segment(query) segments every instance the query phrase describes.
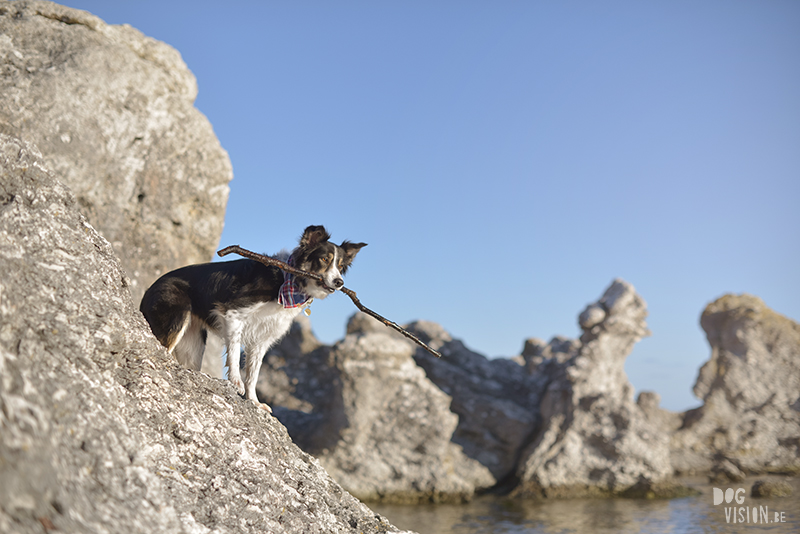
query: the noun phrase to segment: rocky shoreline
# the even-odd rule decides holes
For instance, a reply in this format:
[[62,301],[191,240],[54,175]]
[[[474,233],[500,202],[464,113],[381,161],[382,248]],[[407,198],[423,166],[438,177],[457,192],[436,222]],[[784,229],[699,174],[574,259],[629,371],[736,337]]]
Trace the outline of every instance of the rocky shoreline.
[[488,490],[519,499],[600,496],[671,497],[686,491],[673,481],[676,474],[704,474],[722,481],[760,473],[797,474],[800,470],[800,326],[748,295],[725,295],[708,306],[700,319],[711,346],[711,359],[701,368],[694,392],[705,404],[682,414],[662,410],[656,393],[643,392],[635,399],[623,366],[635,343],[648,334],[645,302],[630,283],[618,279],[578,315],[579,339],[527,340],[519,357],[489,360],[433,322],[418,321],[406,327],[444,355],[439,360],[363,314],[352,316],[343,339],[330,346],[318,342],[306,320],[296,321],[287,337],[265,356],[258,394],[275,409],[273,418],[237,396],[226,381],[180,368],[154,339],[136,306],[143,290],[160,274],[188,261],[208,261],[220,236],[231,165],[206,119],[192,106],[197,85],[176,51],[128,27],[107,25],[93,15],[40,0],[4,2],[0,7],[0,63],[3,67],[0,111],[0,531],[253,532],[398,532],[361,502],[462,502]]
[[[301,448],[317,456],[328,471],[350,491],[364,500],[388,502],[462,501],[486,491],[502,491],[519,498],[642,497],[672,497],[686,495],[687,489],[673,482],[674,475],[706,474],[721,480],[733,480],[751,473],[798,474],[800,326],[770,310],[757,297],[727,295],[708,305],[701,321],[712,347],[712,359],[702,367],[695,390],[706,404],[685,414],[659,409],[657,393],[641,392],[635,401],[623,364],[636,342],[648,334],[645,302],[629,283],[616,279],[598,301],[587,306],[577,317],[583,333],[579,339],[527,340],[520,357],[490,360],[472,351],[437,324],[418,320],[406,327],[444,355],[439,360],[360,312],[352,317],[345,338],[329,347],[318,342],[305,319],[296,323],[287,338],[266,356],[259,385],[261,399],[279,407],[275,413]],[[433,468],[417,474],[409,467],[421,465],[412,451],[425,449],[425,460],[449,467],[444,476]]]

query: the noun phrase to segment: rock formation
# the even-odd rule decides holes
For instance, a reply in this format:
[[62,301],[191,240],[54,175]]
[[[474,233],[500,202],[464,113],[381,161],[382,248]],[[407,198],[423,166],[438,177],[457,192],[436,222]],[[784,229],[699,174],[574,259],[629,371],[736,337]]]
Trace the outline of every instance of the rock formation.
[[110,245],[79,212],[79,201],[53,174],[36,149],[24,141],[0,133],[0,431],[0,532],[37,533],[48,531],[70,532],[195,533],[272,532],[393,532],[397,530],[339,487],[314,459],[294,446],[282,425],[235,393],[229,383],[180,368],[155,340],[130,297],[129,281]]
[[292,409],[275,409],[275,413],[299,445],[316,456],[329,473],[350,492],[364,500],[400,502],[449,502],[469,499],[477,489],[490,487],[495,481],[484,466],[464,455],[460,446],[450,441],[459,419],[448,408],[451,398],[430,382],[412,358],[413,345],[367,316],[358,313],[349,321],[346,337],[332,347],[321,346],[313,338],[306,324],[296,324],[288,338],[265,359],[260,386],[261,398],[272,405],[282,404]]
[[[800,372],[800,326],[770,311],[757,298],[727,296],[710,305],[701,319],[712,346],[712,359],[702,368],[695,392],[705,400],[705,406],[679,415],[660,408],[657,393],[641,392],[636,402],[623,366],[635,343],[647,334],[645,303],[631,285],[619,279],[580,314],[581,339],[554,338],[548,343],[530,338],[518,358],[489,360],[474,352],[434,323],[420,320],[405,327],[444,355],[438,359],[360,313],[351,318],[346,339],[329,348],[315,339],[307,321],[295,324],[289,337],[268,355],[259,393],[276,406],[276,413],[302,448],[318,456],[336,479],[365,498],[388,500],[419,497],[459,489],[444,477],[416,470],[424,461],[413,453],[424,435],[427,451],[451,451],[445,444],[448,439],[464,453],[439,452],[436,463],[458,460],[463,474],[478,462],[491,473],[491,483],[461,474],[453,480],[472,480],[472,492],[494,485],[521,497],[564,497],[597,496],[667,497],[686,494],[686,490],[669,479],[674,472],[704,472],[721,481],[740,480],[751,472],[798,472]],[[410,353],[426,374],[423,378],[408,360]],[[411,489],[425,487],[428,493]]]
[[196,81],[176,50],[129,27],[108,25],[92,14],[43,1],[23,0],[0,3],[0,131],[32,142],[42,151],[45,162],[76,195],[79,206],[89,221],[111,243],[131,281],[131,292],[137,305],[145,289],[161,274],[178,266],[210,260],[220,238],[232,171],[229,158],[218,142],[207,119],[193,105],[197,92]]
[[542,424],[535,439],[523,454],[518,467],[519,484],[513,492],[519,496],[567,497],[620,494],[642,483],[651,488],[667,479],[671,473],[667,433],[651,423],[633,399],[633,390],[624,371],[624,362],[636,342],[649,333],[645,325],[646,308],[643,300],[628,283],[617,279],[606,291],[599,301],[588,306],[580,315],[579,322],[583,332],[579,343],[571,343],[574,353],[553,351],[557,356],[528,363],[533,373],[541,373],[548,378],[539,407]]
[[755,498],[762,498],[785,497],[791,496],[792,492],[793,492],[792,487],[788,482],[780,480],[756,480],[751,487],[751,496]]
[[704,401],[704,405],[681,415],[681,424],[672,437],[672,466],[680,472],[705,472],[711,470],[727,474],[728,478],[736,478],[741,473],[800,472],[800,325],[768,308],[759,298],[748,295],[726,295],[708,305],[700,319],[712,350],[711,358],[701,369],[693,392]]
[[415,360],[425,371],[429,379],[452,398],[450,409],[459,417],[452,441],[462,446],[465,453],[488,468],[497,484],[514,475],[522,448],[529,443],[540,422],[538,407],[544,384],[541,375],[531,375],[517,362],[502,358],[490,360],[482,355],[470,350],[459,340],[454,340],[441,326],[425,321],[417,321],[407,328],[428,344],[443,354],[440,360],[422,350],[415,352]]
[[[268,355],[263,369],[260,395],[276,406],[275,412],[301,447],[317,456],[330,473],[348,489],[365,498],[402,500],[451,491],[456,497],[496,485],[507,489],[518,483],[513,493],[519,496],[567,496],[674,493],[675,488],[664,484],[671,473],[667,431],[650,421],[643,408],[636,404],[623,365],[635,342],[647,335],[645,303],[629,283],[616,280],[598,302],[589,306],[579,319],[584,332],[580,340],[555,338],[549,344],[533,339],[527,342],[521,358],[490,360],[470,350],[436,324],[420,320],[405,327],[444,355],[440,360],[360,313],[351,318],[346,338],[332,347],[321,345],[314,337],[307,322],[295,325],[289,337]],[[482,466],[491,476],[476,476],[475,464]],[[450,479],[434,466],[449,465]],[[656,401],[645,395],[639,402]]]
[[399,502],[460,501],[495,485],[520,497],[665,496],[680,492],[667,478],[674,472],[709,472],[715,480],[740,480],[748,473],[800,473],[800,327],[751,296],[726,296],[709,305],[701,319],[713,353],[701,370],[694,391],[705,405],[680,415],[660,409],[658,394],[643,391],[635,402],[623,365],[634,344],[647,334],[645,303],[629,283],[618,280],[580,314],[581,339],[528,340],[519,358],[487,360],[432,322],[418,321],[406,327],[445,356],[440,360],[361,313],[350,319],[345,338],[329,347],[314,338],[307,320],[296,321],[288,337],[266,357],[258,392],[309,456],[292,444],[283,425],[239,398],[227,383],[179,368],[152,337],[136,309],[141,293],[158,275],[181,264],[208,260],[218,244],[232,167],[206,119],[193,107],[197,84],[176,51],[126,26],[110,26],[88,13],[37,0],[0,3],[0,266],[0,531],[253,532],[387,532],[395,529],[347,493],[326,472],[362,499]]

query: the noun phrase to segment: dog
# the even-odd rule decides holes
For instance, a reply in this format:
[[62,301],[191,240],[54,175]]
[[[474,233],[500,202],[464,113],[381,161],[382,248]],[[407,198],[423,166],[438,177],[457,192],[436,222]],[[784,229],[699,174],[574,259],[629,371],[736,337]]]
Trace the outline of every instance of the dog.
[[[307,226],[298,244],[288,257],[288,263],[295,268],[320,275],[324,282],[285,273],[278,268],[249,259],[186,266],[165,274],[147,289],[141,302],[140,309],[156,338],[183,366],[196,371],[200,371],[208,332],[218,335],[224,342],[227,352],[228,378],[240,394],[271,412],[269,406],[258,403],[256,385],[262,360],[267,350],[287,333],[294,318],[315,299],[323,299],[344,285],[343,277],[357,254],[367,244],[344,241],[340,246],[330,242],[330,235],[323,226]],[[240,353],[243,345],[245,354],[244,381],[240,372]]]

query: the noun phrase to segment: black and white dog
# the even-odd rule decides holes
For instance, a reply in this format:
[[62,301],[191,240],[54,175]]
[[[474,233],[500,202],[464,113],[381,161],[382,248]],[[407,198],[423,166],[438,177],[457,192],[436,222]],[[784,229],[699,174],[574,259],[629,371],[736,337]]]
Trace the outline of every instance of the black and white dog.
[[[288,257],[289,264],[302,270],[322,275],[324,283],[288,274],[277,268],[249,259],[186,266],[163,275],[144,294],[140,308],[156,337],[182,365],[200,371],[208,330],[221,337],[227,349],[228,378],[242,395],[257,403],[256,384],[263,357],[268,349],[285,335],[294,319],[314,298],[323,299],[344,285],[343,276],[364,244],[345,241],[340,245],[329,242],[330,236],[323,226],[309,226],[305,230],[297,246]],[[243,382],[240,373],[240,352],[242,345],[246,356]]]

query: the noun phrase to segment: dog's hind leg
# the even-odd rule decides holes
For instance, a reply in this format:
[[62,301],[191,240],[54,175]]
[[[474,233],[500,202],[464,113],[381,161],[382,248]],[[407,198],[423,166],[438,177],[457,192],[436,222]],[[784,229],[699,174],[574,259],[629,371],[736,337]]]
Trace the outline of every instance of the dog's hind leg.
[[160,279],[146,291],[140,305],[140,310],[150,326],[151,330],[160,343],[172,354],[185,335],[192,319],[191,308],[191,301],[188,295],[188,285],[185,281],[172,279]]
[[173,320],[163,331],[155,332],[156,328],[152,328],[156,336],[169,353],[173,354],[176,347],[181,341],[191,321],[191,313],[187,311],[176,316],[177,320]]
[[180,364],[185,367],[196,371],[200,371],[202,367],[203,358],[207,334],[203,324],[198,318],[194,317],[189,313],[186,318],[179,337],[171,350]]

